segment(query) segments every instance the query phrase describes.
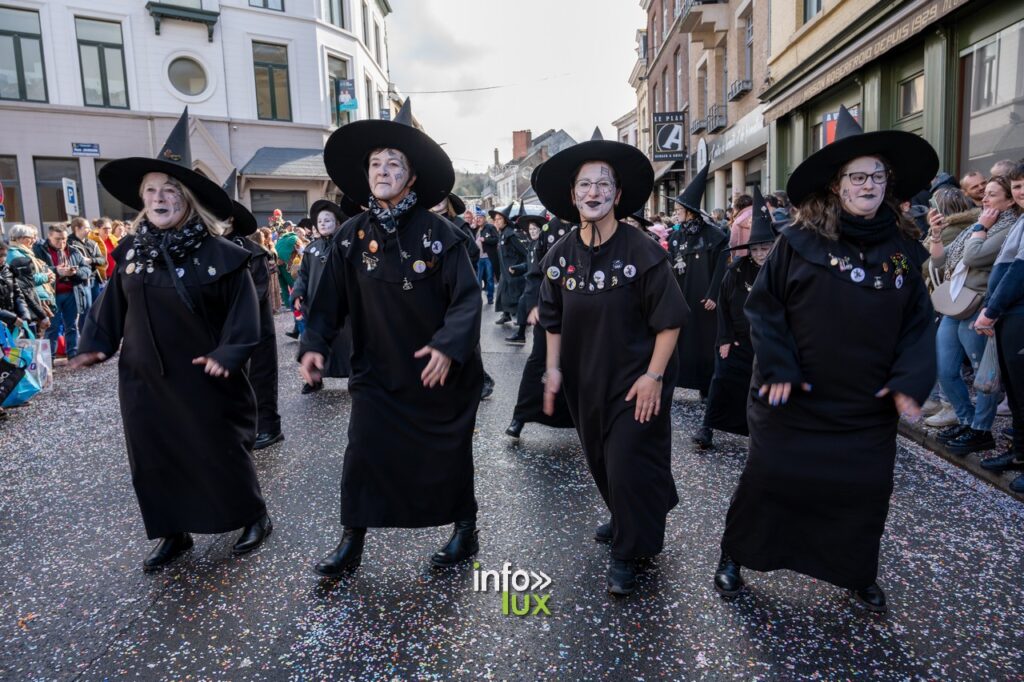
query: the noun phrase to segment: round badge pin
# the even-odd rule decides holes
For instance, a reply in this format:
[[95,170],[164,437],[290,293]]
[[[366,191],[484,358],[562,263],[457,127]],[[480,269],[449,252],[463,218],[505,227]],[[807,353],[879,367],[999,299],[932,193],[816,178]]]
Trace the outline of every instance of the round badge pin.
[[898,275],[895,279],[895,285],[897,289],[901,289],[904,283],[904,280],[903,275]]
[[364,230],[360,230],[357,232],[357,236],[359,239],[363,239],[365,236],[365,232]]
[[426,271],[427,267],[425,262],[422,260],[417,260],[411,265],[415,273],[421,274]]
[[594,282],[603,282],[605,279],[605,273],[599,270],[593,273],[593,278]]
[[547,275],[549,279],[554,280],[558,279],[561,273],[559,268],[555,266],[552,266],[547,269]]
[[564,268],[566,265],[566,259],[563,257],[561,257],[560,256],[559,261],[560,266]]
[[623,262],[620,260],[614,260],[612,263],[612,268],[616,270],[621,270],[623,267]]
[[185,272],[183,268],[176,268],[176,273],[179,278],[183,278]]
[[434,241],[431,246],[431,251],[435,254],[439,254],[443,251],[443,246],[442,242],[438,241]]
[[591,284],[589,284],[588,288],[590,291],[594,291],[595,290],[595,286],[592,282]]
[[571,291],[576,289],[577,283],[575,279],[571,278],[566,280],[566,288]]
[[547,240],[549,244],[550,243],[554,243],[555,242],[555,238],[554,235],[549,235]]
[[134,263],[130,263],[126,266],[126,270],[127,274],[132,274],[134,273],[136,268],[136,264]]
[[215,267],[211,266],[210,266],[207,271],[209,275],[211,277],[216,275],[217,271]]
[[863,281],[865,278],[865,271],[861,268],[857,267],[852,270],[850,274],[851,280],[858,283]]
[[125,255],[126,259],[126,260],[130,260],[134,259],[135,254],[135,250],[132,248],[127,251]]
[[377,241],[376,240],[372,240],[369,244],[369,251],[372,253],[376,253],[378,250],[379,246]]
[[636,268],[632,264],[624,266],[623,273],[626,277],[631,278],[636,275]]

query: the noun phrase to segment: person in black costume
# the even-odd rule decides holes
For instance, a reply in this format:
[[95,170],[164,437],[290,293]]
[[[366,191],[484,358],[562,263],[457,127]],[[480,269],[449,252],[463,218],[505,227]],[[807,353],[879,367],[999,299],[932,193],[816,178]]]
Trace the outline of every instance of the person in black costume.
[[[275,301],[270,300],[270,278],[276,276],[276,268],[271,268],[268,252],[249,238],[259,229],[256,219],[244,205],[232,199],[232,216],[229,222],[231,228],[225,235],[229,240],[250,252],[249,268],[257,294],[259,309],[260,340],[249,360],[248,375],[256,397],[258,414],[257,435],[253,450],[259,450],[284,440],[278,408],[278,391],[279,369],[274,312]],[[222,188],[231,198],[235,193],[237,173],[234,168]]]
[[320,575],[334,578],[360,564],[367,527],[430,527],[455,523],[450,541],[430,559],[435,566],[448,566],[464,560],[478,552],[472,441],[483,376],[478,343],[482,302],[465,245],[466,235],[447,220],[428,210],[447,196],[455,180],[451,162],[439,145],[414,127],[408,99],[393,121],[365,120],[342,126],[330,136],[324,151],[325,164],[333,182],[348,196],[367,196],[368,211],[346,222],[337,233],[299,348],[301,371],[308,384],[318,380],[333,340],[346,319],[352,328],[351,415],[341,483],[341,520],[345,531],[337,548],[314,567]]
[[[526,324],[533,327],[533,338],[532,347],[521,377],[517,400],[512,419],[504,434],[518,441],[525,423],[538,423],[555,428],[574,428],[563,393],[556,397],[554,410],[551,415],[545,414],[543,408],[544,385],[542,379],[546,368],[547,346],[546,333],[539,323],[539,296],[544,274],[540,264],[550,248],[571,230],[556,215],[539,228],[539,235],[532,245],[524,293],[520,300],[519,319],[525,319]],[[534,180],[538,171],[534,170]],[[536,227],[531,225],[530,231]]]
[[678,343],[680,367],[675,386],[699,391],[701,398],[706,398],[715,366],[714,353],[717,324],[715,310],[719,280],[724,273],[724,251],[728,245],[728,237],[704,219],[700,208],[704,193],[709,166],[705,166],[674,201],[677,205],[675,219],[679,225],[668,236],[669,256],[678,284],[691,311],[690,321],[679,337]]
[[606,587],[614,595],[628,595],[636,589],[637,560],[658,554],[663,547],[666,515],[679,502],[671,470],[671,435],[670,408],[676,368],[676,340],[687,314],[686,304],[673,277],[665,251],[636,229],[618,221],[643,206],[653,187],[653,168],[642,152],[624,143],[592,140],[563,150],[542,164],[534,186],[542,203],[563,220],[579,222],[580,228],[556,243],[541,262],[546,277],[541,285],[539,319],[547,334],[544,412],[552,416],[558,393],[562,390],[596,484],[611,513],[611,520],[597,529],[596,539],[612,544]]
[[717,304],[718,327],[716,369],[710,387],[702,426],[692,440],[703,449],[713,447],[713,430],[717,429],[743,436],[748,436],[746,404],[750,384],[754,354],[750,339],[749,323],[743,309],[756,277],[767,257],[775,237],[770,215],[759,187],[755,187],[752,225],[748,242],[734,247],[728,251],[745,250],[747,254],[737,259],[727,268],[720,287]]
[[786,189],[799,211],[794,224],[783,229],[745,304],[756,357],[748,405],[750,452],[727,514],[715,587],[724,597],[733,597],[743,588],[740,565],[759,571],[789,569],[848,589],[854,600],[874,613],[886,611],[885,595],[877,582],[879,549],[892,491],[899,415],[914,417],[933,387],[936,376],[935,317],[920,269],[928,254],[918,240],[919,230],[898,211],[898,201],[928,186],[939,165],[933,148],[916,134],[899,131],[864,132],[845,108],[840,109],[834,141],[809,157],[793,172]]
[[[188,154],[178,145],[187,138],[187,109],[158,159],[126,158],[108,162],[98,176],[105,189],[124,204],[140,210],[131,235],[124,237],[115,251],[116,267],[98,301],[90,310],[75,368],[105,361],[121,348],[118,367],[120,404],[132,477],[148,537],[161,540],[142,564],[146,572],[164,567],[192,546],[191,533],[221,533],[244,527],[232,550],[239,555],[259,546],[272,529],[251,457],[257,426],[257,404],[244,367],[260,338],[258,299],[248,266],[249,252],[218,236],[231,212],[232,202],[219,186],[189,168]],[[177,157],[188,166],[163,160]]]
[[521,266],[525,263],[527,250],[511,216],[514,202],[500,211],[494,210],[488,212],[499,235],[497,252],[498,260],[493,263],[496,283],[495,300],[495,311],[500,314],[494,324],[503,325],[513,321],[524,284],[525,269]]
[[514,246],[514,256],[517,260],[507,268],[510,279],[516,280],[515,289],[519,290],[518,296],[511,285],[506,291],[508,298],[508,307],[512,308],[512,300],[515,299],[515,319],[518,329],[513,335],[505,338],[506,343],[512,345],[523,345],[526,341],[525,332],[528,322],[529,309],[524,299],[529,271],[539,265],[534,259],[536,254],[536,247],[541,234],[541,226],[547,222],[546,215],[528,215],[522,202],[514,224],[516,230],[508,242]]
[[[318,236],[305,247],[299,270],[293,285],[291,297],[293,305],[298,308],[308,324],[310,305],[318,290],[333,246],[333,236],[337,230],[348,218],[339,205],[325,199],[314,202],[309,214],[314,223],[312,230]],[[352,344],[351,330],[346,324],[338,333],[334,340],[321,375],[321,380],[313,384],[303,383],[301,394],[308,394],[324,389],[323,377],[343,378],[351,376],[351,365],[350,360]]]

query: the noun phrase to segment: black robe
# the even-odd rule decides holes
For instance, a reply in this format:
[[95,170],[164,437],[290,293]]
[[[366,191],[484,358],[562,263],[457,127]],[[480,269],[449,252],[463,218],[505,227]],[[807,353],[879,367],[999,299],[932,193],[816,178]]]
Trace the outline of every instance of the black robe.
[[[704,426],[744,436],[748,435],[747,416],[747,398],[750,386],[754,354],[750,338],[750,328],[743,309],[756,277],[760,269],[749,256],[743,256],[727,268],[720,287],[717,304],[718,334],[715,344],[715,372],[709,389],[704,421]],[[718,349],[727,343],[730,348],[727,358],[723,360]]]
[[558,242],[541,263],[546,275],[541,288],[540,320],[547,332],[561,335],[562,389],[594,480],[613,517],[612,557],[625,560],[654,555],[662,550],[666,515],[679,502],[671,469],[671,404],[677,361],[675,353],[667,367],[662,389],[660,414],[644,425],[634,419],[635,399],[628,402],[624,398],[637,379],[647,371],[659,331],[682,327],[686,319],[686,305],[672,275],[664,249],[625,223],[620,223],[610,239],[593,252],[584,245],[577,230]]
[[[437,526],[475,517],[477,507],[474,495],[473,430],[484,376],[478,347],[481,312],[479,288],[463,242],[468,238],[448,221],[417,205],[401,218],[396,233],[388,235],[368,211],[347,221],[336,233],[320,289],[312,301],[306,330],[300,341],[299,358],[308,350],[326,354],[346,318],[351,326],[353,339],[352,372],[349,383],[352,406],[341,484],[341,521],[349,527],[418,527]],[[414,353],[427,344],[453,359],[445,385],[427,389],[419,378],[430,357],[414,358]]]
[[496,292],[496,311],[513,316],[517,316],[519,301],[525,288],[529,254],[528,240],[516,227],[510,226],[501,232],[501,239],[498,252],[502,277]]
[[[317,294],[326,265],[329,259],[333,240],[321,237],[312,241],[305,247],[297,276],[293,285],[291,296],[293,301],[299,298],[303,299],[301,310],[308,326],[311,307],[311,303]],[[349,326],[345,325],[334,338],[330,351],[326,358],[325,366],[322,375],[328,377],[348,377],[351,373],[352,334]]]
[[[573,428],[573,423],[562,391],[556,397],[554,414],[550,416],[543,413],[543,401],[544,387],[542,379],[546,369],[546,332],[539,324],[533,327],[531,352],[524,367],[519,386],[516,406],[512,418],[523,423],[537,423],[556,428]],[[566,234],[565,227],[558,229],[557,233],[546,224],[542,229],[541,238],[531,245],[526,285],[519,304],[518,323],[524,327],[530,310],[540,305],[540,289],[545,276],[541,264],[543,257],[554,243]]]
[[[260,339],[258,297],[247,266],[250,253],[224,239],[208,236],[169,273],[158,258],[150,274],[126,255],[134,248],[134,237],[124,238],[115,252],[116,268],[98,301],[90,308],[78,352],[101,352],[110,357],[121,347],[119,362],[119,396],[132,478],[148,536],[155,539],[180,532],[221,533],[256,522],[266,511],[250,453],[256,437],[257,402],[243,367]],[[198,356],[211,357],[231,372],[228,378],[211,377],[191,361]],[[173,285],[172,277],[180,277],[193,301],[195,312],[189,312]]]
[[251,256],[249,268],[256,290],[259,308],[260,341],[251,354],[248,372],[250,381],[256,396],[258,411],[258,433],[276,433],[280,431],[280,416],[278,411],[279,369],[274,311],[277,302],[270,299],[270,277],[276,277],[276,268],[271,268],[269,252],[250,239],[234,236],[230,240],[248,251]]
[[724,250],[728,245],[728,238],[720,229],[703,222],[701,228],[695,235],[686,235],[685,229],[675,230],[669,236],[669,256],[676,279],[691,313],[689,323],[680,335],[678,342],[680,367],[675,386],[697,390],[706,395],[714,372],[717,319],[715,312],[706,310],[702,301],[708,298],[714,300],[717,296],[718,281],[724,272]]
[[[748,405],[750,452],[728,513],[722,546],[740,565],[763,571],[787,568],[852,590],[866,587],[876,580],[879,549],[892,491],[898,419],[892,396],[874,397],[883,386],[923,403],[934,385],[936,374],[934,312],[920,271],[927,254],[918,242],[895,236],[880,244],[861,248],[844,239],[830,241],[796,225],[784,229],[753,287],[746,305],[756,357]],[[788,404],[773,407],[756,393],[761,385],[787,382],[794,384]],[[800,389],[801,382],[812,384],[811,393]]]

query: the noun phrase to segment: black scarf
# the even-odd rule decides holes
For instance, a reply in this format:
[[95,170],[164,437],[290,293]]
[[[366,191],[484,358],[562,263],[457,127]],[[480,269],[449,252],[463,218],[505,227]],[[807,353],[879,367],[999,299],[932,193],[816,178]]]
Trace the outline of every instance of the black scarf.
[[179,229],[156,229],[144,218],[140,221],[133,246],[127,253],[126,257],[132,272],[140,272],[144,268],[151,273],[155,267],[166,267],[169,272],[176,292],[188,310],[194,313],[194,305],[180,277],[175,276],[175,264],[183,262],[189,254],[197,250],[209,232],[201,217],[195,216]]
[[704,221],[700,219],[692,219],[686,221],[681,225],[681,229],[685,235],[693,236],[701,232],[704,226]]
[[371,195],[368,203],[369,209],[375,221],[389,235],[396,232],[398,225],[398,220],[414,206],[417,202],[418,197],[414,191],[410,191],[394,208],[390,209],[385,205],[382,205],[375,197]]
[[840,212],[840,233],[843,238],[856,243],[867,245],[874,245],[883,243],[895,237],[898,231],[898,225],[896,217],[892,210],[886,205],[882,205],[874,217],[870,219],[852,215],[844,211]]

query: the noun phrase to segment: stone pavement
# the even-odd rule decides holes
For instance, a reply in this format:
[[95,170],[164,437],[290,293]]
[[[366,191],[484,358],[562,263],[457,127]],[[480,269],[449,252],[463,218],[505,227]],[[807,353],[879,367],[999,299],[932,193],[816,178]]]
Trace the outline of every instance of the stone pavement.
[[490,312],[484,315],[485,365],[499,383],[493,399],[481,405],[475,442],[483,569],[500,569],[504,562],[551,576],[549,615],[503,616],[500,594],[474,592],[472,566],[432,571],[426,558],[448,537],[449,529],[370,530],[362,568],[337,584],[321,582],[309,567],[338,540],[338,490],[349,403],[344,380],[330,380],[322,393],[301,397],[294,362],[295,343],[280,335],[282,366],[281,405],[287,440],[255,456],[276,530],[263,548],[244,558],[230,556],[234,535],[197,536],[195,548],[164,573],[143,574],[139,564],[149,550],[131,485],[118,410],[115,363],[83,371],[58,370],[57,387],[0,423],[0,679],[255,679],[853,679],[1022,679],[1024,668],[1024,505],[909,441],[901,440],[892,507],[882,549],[880,582],[889,594],[890,614],[880,618],[852,608],[841,589],[788,572],[746,575],[750,588],[734,602],[723,602],[710,587],[725,510],[742,466],[746,439],[718,435],[717,450],[694,451],[688,435],[701,418],[699,402],[680,390],[672,407],[675,435],[673,467],[682,503],[669,516],[665,552],[652,562],[633,597],[616,601],[603,591],[608,549],[592,541],[593,528],[607,518],[573,432],[526,425],[521,443],[513,444],[502,433],[509,420],[527,349],[506,346]]

